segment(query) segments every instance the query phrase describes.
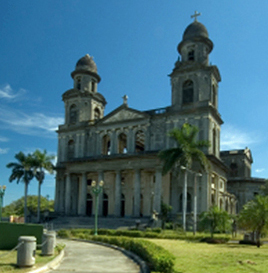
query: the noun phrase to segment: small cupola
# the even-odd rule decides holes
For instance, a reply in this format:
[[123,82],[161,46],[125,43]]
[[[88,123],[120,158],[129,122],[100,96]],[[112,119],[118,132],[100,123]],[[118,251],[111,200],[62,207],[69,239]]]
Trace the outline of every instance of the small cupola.
[[77,61],[75,69],[71,74],[71,75],[74,81],[74,89],[80,90],[81,92],[85,92],[96,93],[97,91],[97,85],[100,81],[101,79],[97,72],[97,68],[96,64],[93,59],[93,57],[88,54],[86,54],[86,55]]
[[198,22],[196,17],[201,14],[196,14],[191,17],[195,17],[194,22],[189,25],[184,31],[182,40],[179,44],[177,49],[180,54],[182,58],[181,62],[191,62],[200,63],[208,66],[209,57],[209,53],[213,50],[213,42],[209,38],[208,32],[206,28],[202,23]]

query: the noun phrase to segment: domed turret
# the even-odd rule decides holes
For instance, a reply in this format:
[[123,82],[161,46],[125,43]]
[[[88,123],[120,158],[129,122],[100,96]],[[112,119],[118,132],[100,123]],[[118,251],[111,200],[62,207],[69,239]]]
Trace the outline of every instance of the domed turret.
[[85,70],[95,73],[97,73],[97,68],[96,64],[93,59],[93,58],[88,55],[90,54],[86,54],[85,56],[78,60],[77,64],[76,62],[76,66],[75,70]]
[[97,72],[97,67],[95,62],[93,59],[93,57],[88,54],[86,54],[86,55],[78,60],[76,64],[75,69],[71,74],[72,78],[75,79],[77,75],[82,75],[80,74],[88,75],[92,77],[94,77],[95,81],[99,83],[101,79]]
[[183,41],[197,37],[209,38],[208,32],[205,26],[201,23],[197,21],[195,21],[189,25],[184,32],[183,37]]

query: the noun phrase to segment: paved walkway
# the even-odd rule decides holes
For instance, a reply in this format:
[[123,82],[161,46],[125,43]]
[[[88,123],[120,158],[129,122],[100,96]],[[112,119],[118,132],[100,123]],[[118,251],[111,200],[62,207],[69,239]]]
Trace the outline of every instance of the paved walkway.
[[69,272],[84,273],[88,272],[95,273],[139,273],[140,269],[136,263],[119,251],[115,250],[111,248],[95,244],[84,242],[73,241],[65,240],[57,240],[57,243],[63,243],[66,245],[65,250],[65,255],[60,265],[55,269],[48,272],[58,273]]

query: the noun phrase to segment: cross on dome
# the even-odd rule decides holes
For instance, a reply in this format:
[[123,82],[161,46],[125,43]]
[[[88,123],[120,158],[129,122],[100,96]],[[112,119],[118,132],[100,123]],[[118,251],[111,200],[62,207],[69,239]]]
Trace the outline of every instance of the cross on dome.
[[201,13],[198,13],[196,10],[194,15],[191,15],[191,18],[194,18],[194,21],[197,22],[197,17],[201,15]]

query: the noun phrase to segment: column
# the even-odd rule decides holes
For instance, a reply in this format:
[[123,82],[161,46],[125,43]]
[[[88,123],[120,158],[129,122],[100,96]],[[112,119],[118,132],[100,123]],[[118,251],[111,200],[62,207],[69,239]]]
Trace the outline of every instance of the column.
[[157,169],[155,173],[155,181],[154,198],[154,209],[157,213],[161,213],[161,202],[162,184],[162,173],[160,169]]
[[140,213],[141,193],[141,174],[139,169],[137,170],[135,170],[134,179],[134,216],[136,217],[140,217]]
[[115,188],[115,210],[114,212],[115,216],[120,217],[121,213],[121,171],[116,171]]
[[66,176],[66,180],[65,184],[66,182],[65,193],[65,215],[69,215],[70,214],[71,200],[71,177],[69,173]]
[[[99,216],[103,216],[103,189],[105,188],[103,188],[99,195],[99,213],[98,211]],[[105,183],[104,179],[104,175],[103,171],[99,171],[98,174],[98,184],[100,181],[104,181],[104,183]],[[105,184],[103,185],[105,186]]]
[[60,191],[59,187],[60,189],[60,181],[59,176],[56,176],[55,191],[55,195],[54,200],[55,200],[54,204],[54,208],[55,212],[59,212],[60,196],[59,189]]
[[83,172],[82,174],[82,178],[79,179],[79,192],[78,209],[78,215],[83,216],[87,215],[86,214],[86,210],[87,188],[87,179],[86,172]]

